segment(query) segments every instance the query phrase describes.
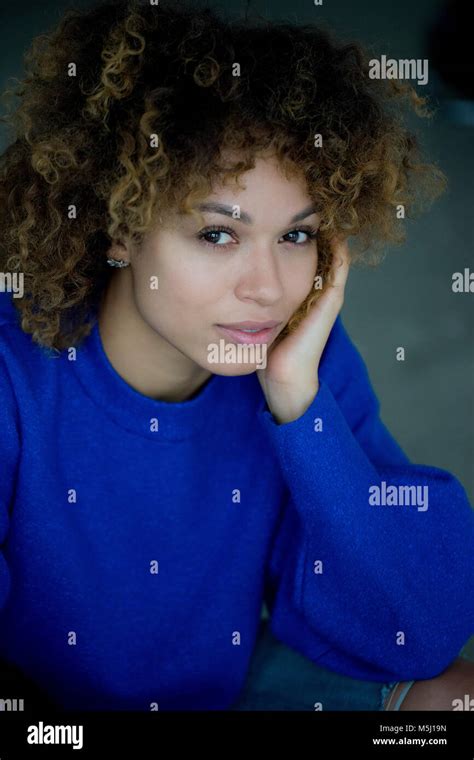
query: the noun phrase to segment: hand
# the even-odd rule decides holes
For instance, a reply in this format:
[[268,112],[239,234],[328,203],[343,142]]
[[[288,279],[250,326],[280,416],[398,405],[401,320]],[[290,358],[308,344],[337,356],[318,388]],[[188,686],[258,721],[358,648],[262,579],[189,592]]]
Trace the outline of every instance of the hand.
[[335,321],[343,305],[345,287],[348,275],[350,263],[349,247],[346,238],[334,238],[331,243],[333,254],[332,272],[334,273],[333,285],[328,286],[296,329],[273,348],[268,351],[266,369],[257,369],[257,375],[265,396],[269,409],[279,424],[289,422],[301,416],[312,403],[319,389],[318,369],[321,356]]

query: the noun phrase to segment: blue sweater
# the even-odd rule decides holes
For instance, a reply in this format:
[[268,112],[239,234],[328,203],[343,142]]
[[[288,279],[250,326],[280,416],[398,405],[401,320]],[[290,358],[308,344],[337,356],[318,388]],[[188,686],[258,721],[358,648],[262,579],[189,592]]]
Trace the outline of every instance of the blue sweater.
[[268,607],[273,635],[318,664],[355,678],[379,681],[432,678],[450,664],[474,630],[474,513],[459,482],[445,470],[410,463],[380,420],[378,404],[362,360],[338,317],[319,367],[320,388],[312,404],[299,419],[279,426],[270,412],[255,374],[239,377],[212,376],[193,399],[178,403],[158,402],[135,391],[115,371],[104,352],[97,324],[77,350],[56,356],[36,346],[22,330],[9,293],[0,293],[0,658],[18,666],[64,708],[90,710],[163,710],[228,709],[240,695],[256,640],[263,599]]

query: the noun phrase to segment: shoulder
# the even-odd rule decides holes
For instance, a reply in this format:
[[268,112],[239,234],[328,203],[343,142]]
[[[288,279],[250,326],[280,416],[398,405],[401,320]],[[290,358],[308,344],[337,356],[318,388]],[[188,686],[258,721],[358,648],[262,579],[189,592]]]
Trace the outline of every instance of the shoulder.
[[[358,349],[351,338],[346,328],[340,314],[334,324],[323,352],[320,364],[321,369],[324,373],[328,382],[337,387],[342,387],[351,379],[360,379],[367,376],[367,369],[364,361]],[[351,378],[340,370],[349,368],[360,377],[357,378]]]
[[13,295],[8,292],[0,291],[0,372],[1,394],[3,395],[8,392],[7,385],[15,389],[15,394],[25,381],[29,377],[28,385],[39,383],[41,375],[41,369],[48,354],[42,348],[33,341],[32,336],[22,330],[20,314],[13,302]]
[[378,407],[378,402],[373,389],[367,367],[361,354],[348,332],[339,314],[335,322],[322,355],[319,370],[320,378],[328,384],[334,396],[339,400],[354,408],[368,404]]
[[13,303],[13,297],[11,293],[0,290],[0,364],[2,367],[1,379],[4,380],[5,369],[10,367],[14,358],[21,349],[23,342],[21,336],[23,332],[21,328],[20,315]]
[[13,294],[7,291],[0,290],[0,327],[11,324],[20,326],[19,314],[13,302],[14,298]]

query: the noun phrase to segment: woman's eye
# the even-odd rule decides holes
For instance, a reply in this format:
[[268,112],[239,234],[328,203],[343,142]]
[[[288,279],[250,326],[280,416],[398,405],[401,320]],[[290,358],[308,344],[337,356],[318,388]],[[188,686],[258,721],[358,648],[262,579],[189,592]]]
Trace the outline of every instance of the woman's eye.
[[[224,247],[230,244],[232,240],[231,234],[224,229],[210,229],[208,230],[204,230],[199,233],[198,238],[206,244],[216,247]],[[227,241],[226,239],[222,240],[222,235],[227,236]]]
[[[204,229],[199,232],[197,236],[198,240],[211,247],[218,248],[216,247],[226,248],[236,243],[233,231],[229,229],[216,227]],[[304,229],[305,228],[292,230],[284,235],[281,240],[291,243],[298,247],[307,245],[317,238],[317,230],[312,228]]]
[[[312,230],[296,229],[298,230],[293,230],[287,233],[284,237],[293,236],[297,236],[294,238],[288,241],[297,245],[303,245],[307,243],[316,238],[316,231]],[[303,239],[299,238],[296,238],[300,235],[307,236]]]

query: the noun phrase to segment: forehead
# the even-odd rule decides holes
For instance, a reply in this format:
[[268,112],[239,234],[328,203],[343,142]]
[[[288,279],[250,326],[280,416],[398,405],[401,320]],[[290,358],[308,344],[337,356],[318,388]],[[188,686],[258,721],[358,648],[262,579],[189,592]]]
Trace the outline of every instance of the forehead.
[[171,209],[167,216],[182,224],[194,220],[204,222],[204,214],[218,214],[227,216],[246,224],[254,224],[260,216],[263,220],[276,215],[280,218],[284,215],[284,223],[296,221],[305,218],[312,213],[317,213],[317,209],[310,196],[303,172],[294,164],[282,162],[273,154],[253,156],[253,166],[242,171],[243,162],[241,154],[227,152],[222,156],[215,174],[215,179],[211,181],[211,188],[207,196],[190,195],[182,200],[176,209]]

